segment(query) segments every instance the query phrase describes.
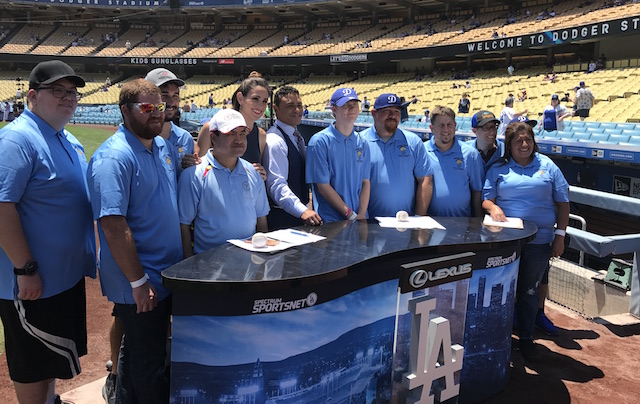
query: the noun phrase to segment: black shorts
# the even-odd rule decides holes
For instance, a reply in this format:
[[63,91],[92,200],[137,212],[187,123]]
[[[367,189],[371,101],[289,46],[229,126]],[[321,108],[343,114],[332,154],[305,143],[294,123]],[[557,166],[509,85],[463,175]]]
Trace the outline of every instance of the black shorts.
[[22,383],[32,383],[53,378],[70,379],[81,372],[79,357],[87,354],[86,307],[85,282],[83,278],[74,287],[57,295],[33,301],[0,299],[0,316],[4,325],[6,357],[11,380]]
[[580,117],[584,118],[589,117],[589,114],[590,110],[588,109],[577,109],[576,114]]

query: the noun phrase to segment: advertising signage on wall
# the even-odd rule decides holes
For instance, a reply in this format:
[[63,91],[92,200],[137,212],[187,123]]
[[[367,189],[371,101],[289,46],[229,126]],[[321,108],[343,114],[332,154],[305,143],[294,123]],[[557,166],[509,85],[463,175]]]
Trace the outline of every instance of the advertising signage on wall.
[[34,3],[52,5],[86,6],[90,6],[123,7],[165,7],[169,8],[169,0],[14,0],[14,3]]
[[181,7],[205,7],[228,6],[241,6],[245,7],[250,6],[275,5],[282,4],[289,4],[302,3],[317,2],[320,0],[180,0]]

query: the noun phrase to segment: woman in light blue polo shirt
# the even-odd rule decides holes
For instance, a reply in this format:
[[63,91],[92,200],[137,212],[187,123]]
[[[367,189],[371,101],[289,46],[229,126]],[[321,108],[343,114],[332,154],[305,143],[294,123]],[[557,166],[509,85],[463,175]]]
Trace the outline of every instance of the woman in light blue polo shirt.
[[487,173],[483,193],[483,207],[496,221],[504,221],[506,217],[517,217],[534,222],[538,228],[537,237],[522,248],[516,296],[516,309],[520,342],[520,351],[526,360],[535,361],[537,357],[535,344],[533,342],[533,332],[539,305],[539,290],[542,279],[549,266],[549,257],[559,257],[564,252],[564,237],[569,218],[569,209],[568,184],[561,171],[550,158],[539,153],[532,127],[526,123],[516,122],[508,125],[505,134],[505,148],[504,163],[493,165]]

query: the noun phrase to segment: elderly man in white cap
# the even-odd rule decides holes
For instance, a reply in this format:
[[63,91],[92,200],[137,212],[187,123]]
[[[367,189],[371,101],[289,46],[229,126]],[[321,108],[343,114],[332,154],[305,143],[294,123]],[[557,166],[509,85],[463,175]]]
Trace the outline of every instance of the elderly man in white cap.
[[[227,239],[248,238],[255,233],[267,231],[267,215],[269,211],[269,205],[263,180],[252,164],[240,158],[246,150],[249,130],[243,117],[238,111],[231,109],[224,109],[215,114],[209,123],[212,148],[203,157],[199,164],[186,169],[180,177],[178,185],[178,209],[184,254],[185,258],[225,243]],[[194,240],[191,238],[190,223],[194,223]]]
[[174,73],[165,68],[157,68],[150,71],[145,78],[160,88],[162,95],[162,101],[166,103],[163,128],[159,135],[166,139],[175,149],[175,157],[178,161],[178,166],[183,167],[187,167],[196,163],[197,157],[194,153],[194,140],[190,133],[173,123],[179,111],[180,103],[180,87],[184,86],[185,82],[177,77]]
[[310,140],[307,149],[307,163],[306,182],[312,184],[314,209],[325,222],[344,220],[366,219],[370,193],[370,156],[368,143],[364,137],[353,129],[359,113],[359,100],[355,90],[351,88],[339,88],[333,94],[330,100],[331,109],[336,121],[328,127],[314,135]]

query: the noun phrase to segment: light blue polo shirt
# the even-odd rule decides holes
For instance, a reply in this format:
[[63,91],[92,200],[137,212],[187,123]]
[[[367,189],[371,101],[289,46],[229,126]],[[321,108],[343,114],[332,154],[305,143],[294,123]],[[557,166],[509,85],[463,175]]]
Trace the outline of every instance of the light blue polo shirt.
[[345,220],[343,214],[334,210],[332,206],[320,195],[315,184],[329,183],[340,196],[350,209],[358,213],[359,197],[362,187],[362,181],[370,179],[370,156],[368,143],[362,135],[354,131],[348,138],[338,132],[333,122],[330,126],[312,136],[307,147],[306,160],[306,181],[312,184],[314,209],[322,218],[324,222],[329,222]]
[[[94,154],[89,164],[88,179],[94,218],[98,219],[107,216],[125,216],[133,235],[139,259],[146,274],[157,291],[160,300],[168,296],[169,291],[162,286],[161,271],[181,260],[183,256],[177,206],[177,193],[176,166],[171,148],[161,136],[155,136],[151,152],[127,129],[121,124],[117,132],[103,143]],[[99,268],[102,290],[109,300],[121,304],[135,304],[129,282],[114,259],[105,238],[102,227],[98,225],[100,241]]]
[[554,226],[556,222],[556,211],[555,202],[569,202],[568,190],[569,186],[561,171],[549,157],[535,152],[533,161],[525,167],[518,164],[512,159],[504,164],[496,164],[488,171],[483,191],[483,199],[495,199],[497,204],[508,217],[517,217],[534,222],[538,228],[536,237],[531,244],[550,244],[554,238]]
[[[497,146],[497,150],[493,154],[488,161],[485,162],[480,153],[480,159],[483,165],[484,169],[485,176],[490,167],[497,163],[499,163],[504,155],[505,151],[505,146],[503,141],[496,139]],[[477,150],[477,139],[473,139],[466,142],[466,143],[471,145],[475,149]]]
[[232,171],[220,164],[209,151],[198,165],[187,168],[180,177],[178,194],[179,216],[181,225],[194,223],[194,252],[197,254],[223,244],[229,239],[241,239],[251,237],[256,231],[257,218],[266,216],[270,210],[264,183],[252,164],[240,158]]
[[[73,135],[65,130],[59,134],[44,121],[26,108],[19,117],[0,131],[0,202],[14,203],[32,256],[38,263],[43,286],[41,298],[47,298],[65,291],[76,285],[85,276],[96,277],[95,254],[95,238],[86,181],[87,163],[83,147]],[[13,272],[14,266],[0,247],[0,299],[14,300],[16,277]]]
[[368,212],[370,217],[382,216],[394,217],[399,210],[407,211],[411,215],[415,215],[416,178],[422,178],[433,174],[428,161],[426,150],[421,139],[414,133],[397,129],[393,136],[386,142],[381,140],[374,125],[361,133],[368,140],[371,157],[371,191]]
[[189,132],[183,129],[171,122],[171,129],[168,141],[174,148],[176,153],[175,157],[177,160],[177,165],[181,171],[181,165],[182,159],[185,154],[194,154],[194,142],[193,138]]
[[469,144],[456,140],[448,151],[443,152],[436,146],[433,137],[425,145],[430,165],[434,174],[434,182],[433,193],[428,212],[430,216],[465,217],[470,217],[472,213],[471,204],[471,191],[482,191],[484,172],[482,160],[478,151]]

